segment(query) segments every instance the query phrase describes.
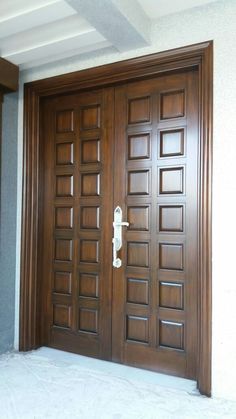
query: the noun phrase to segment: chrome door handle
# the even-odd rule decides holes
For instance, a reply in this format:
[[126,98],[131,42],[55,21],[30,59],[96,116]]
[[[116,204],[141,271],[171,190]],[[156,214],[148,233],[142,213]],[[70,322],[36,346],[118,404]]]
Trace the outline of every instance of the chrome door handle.
[[117,268],[121,267],[122,263],[121,259],[117,257],[117,252],[121,249],[122,245],[122,226],[129,226],[129,222],[123,222],[122,219],[122,209],[118,206],[117,206],[114,211],[114,219],[113,223],[114,235],[112,240],[113,246],[113,267]]

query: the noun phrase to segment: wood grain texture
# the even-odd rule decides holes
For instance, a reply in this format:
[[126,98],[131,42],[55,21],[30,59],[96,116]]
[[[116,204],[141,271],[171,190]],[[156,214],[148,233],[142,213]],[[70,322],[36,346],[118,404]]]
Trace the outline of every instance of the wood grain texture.
[[[110,359],[111,324],[111,253],[112,215],[112,153],[113,149],[112,126],[112,108],[113,88],[58,96],[45,100],[42,109],[42,120],[43,134],[41,143],[43,156],[41,184],[43,209],[39,217],[39,223],[42,227],[42,233],[39,238],[41,249],[38,258],[40,269],[42,303],[39,309],[41,320],[40,331],[41,341],[44,345],[86,355],[91,353],[98,358]],[[94,159],[94,152],[97,148],[99,143],[99,158]],[[71,156],[71,145],[73,145],[73,160]],[[58,145],[62,150],[58,155]],[[64,343],[69,339],[71,343]]]
[[[39,337],[39,302],[37,295],[39,285],[37,260],[38,250],[35,245],[38,241],[39,230],[38,217],[40,206],[39,176],[40,170],[40,119],[41,99],[53,94],[66,93],[101,86],[106,86],[127,81],[131,81],[160,74],[179,69],[196,68],[199,73],[200,86],[199,90],[200,112],[200,134],[201,182],[199,194],[201,205],[199,233],[199,279],[200,283],[198,291],[199,310],[198,315],[199,334],[198,355],[199,362],[198,369],[198,385],[200,392],[209,396],[211,392],[211,198],[212,166],[212,53],[213,46],[211,41],[204,43],[135,59],[69,74],[27,84],[25,88],[25,105],[24,122],[25,126],[24,141],[23,202],[21,268],[21,297],[20,330],[20,350],[29,350],[41,345]],[[91,355],[98,351],[91,348]],[[69,347],[73,337],[67,341]]]
[[213,152],[213,43],[211,42],[202,58],[199,71],[202,76],[199,94],[201,99],[200,130],[200,142],[201,173],[200,176],[201,181],[200,188],[200,200],[201,204],[200,211],[200,224],[199,228],[200,232],[199,253],[199,296],[198,294],[199,302],[199,362],[198,387],[200,392],[211,397],[212,357],[212,174]]
[[[198,72],[194,69],[160,76],[143,81],[128,83],[115,89],[115,138],[119,139],[115,144],[115,154],[121,157],[115,160],[114,194],[115,198],[114,206],[121,204],[125,219],[132,224],[124,233],[124,245],[119,254],[122,260],[122,268],[114,270],[113,309],[113,360],[188,378],[196,379],[197,371],[197,299],[198,277],[197,263],[198,255],[198,185],[199,169],[198,152],[199,146],[198,123]],[[176,126],[184,127],[186,138],[186,153],[175,153],[175,142],[169,145],[169,151],[165,156],[160,153],[161,144],[159,132],[173,131]],[[143,152],[138,153],[141,158],[129,159],[129,148],[127,143],[134,132],[136,136],[145,134],[148,130],[150,137],[150,158],[146,160],[142,159]],[[148,278],[149,300],[145,299],[145,287],[139,282]],[[144,203],[150,210],[150,222],[145,222]],[[134,107],[130,118],[130,103],[139,102],[138,107]],[[169,281],[170,285],[161,288],[158,284]],[[125,285],[128,278],[132,279],[126,292]],[[125,327],[125,320],[128,315],[128,320]],[[140,327],[140,336],[136,330]],[[147,97],[149,102],[147,113]],[[185,212],[180,212],[184,206]]]
[[25,87],[33,90],[39,97],[48,96],[51,94],[56,94],[85,89],[114,84],[157,75],[166,72],[185,68],[198,67],[208,52],[211,45],[211,41],[206,42],[153,54],[123,61],[83,70],[37,81],[26,83]]

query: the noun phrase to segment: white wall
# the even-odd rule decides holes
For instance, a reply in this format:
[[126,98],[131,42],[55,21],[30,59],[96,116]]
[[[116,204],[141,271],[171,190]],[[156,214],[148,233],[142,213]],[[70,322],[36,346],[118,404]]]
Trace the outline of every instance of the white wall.
[[[153,25],[152,36],[152,46],[122,54],[109,50],[103,55],[68,60],[52,65],[35,69],[22,74],[22,82],[35,80],[129,58],[192,44],[213,39],[214,43],[214,158],[213,191],[213,395],[236,399],[236,351],[235,347],[236,341],[236,284],[235,261],[236,213],[234,205],[236,194],[236,177],[235,173],[236,159],[236,27],[236,0],[225,0],[168,17],[161,18]],[[18,232],[16,302],[16,311],[18,314],[19,278],[20,209],[21,205],[22,134],[22,90],[21,92],[19,117],[18,196]],[[18,330],[16,330],[16,347],[17,343]],[[16,326],[18,323],[18,317],[16,317]]]

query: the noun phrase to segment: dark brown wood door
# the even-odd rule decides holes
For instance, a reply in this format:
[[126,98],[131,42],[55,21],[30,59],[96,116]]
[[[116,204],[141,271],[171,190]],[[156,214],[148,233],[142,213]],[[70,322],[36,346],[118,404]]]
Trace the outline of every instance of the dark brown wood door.
[[[197,358],[197,290],[198,203],[198,77],[195,71],[188,71],[116,87],[47,99],[44,104],[42,137],[44,137],[42,179],[44,186],[42,196],[42,270],[42,344],[74,352],[191,378],[196,378]],[[131,224],[123,229],[123,246],[118,255],[122,260],[121,268],[112,268],[113,209],[118,205],[123,209],[123,220]]]
[[42,221],[42,249],[43,261],[40,275],[42,279],[42,344],[69,351],[106,359],[111,358],[111,290],[112,268],[111,262],[112,218],[113,201],[112,196],[112,130],[113,88],[94,92],[57,97],[46,101],[43,109],[42,134],[44,142],[43,156],[44,166],[42,171],[44,188],[42,199],[44,203]]
[[114,269],[113,296],[113,360],[120,362],[191,378],[196,378],[197,314],[197,260],[198,226],[197,222],[198,170],[198,96],[197,75],[194,71],[180,74],[171,75],[127,85],[116,89],[115,104],[116,123],[115,128],[115,155],[120,157],[115,160],[115,199],[114,206],[118,205],[122,207],[125,221],[130,223],[128,228],[124,227],[124,245],[119,254],[123,262],[122,268]]

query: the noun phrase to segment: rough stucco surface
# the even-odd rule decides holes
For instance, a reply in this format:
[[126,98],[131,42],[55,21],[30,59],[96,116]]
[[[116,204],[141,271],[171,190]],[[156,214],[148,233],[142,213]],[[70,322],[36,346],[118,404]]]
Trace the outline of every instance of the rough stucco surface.
[[18,94],[13,94],[5,95],[3,104],[2,125],[3,130],[2,139],[1,172],[1,220],[0,243],[0,353],[13,349],[14,344],[14,322],[15,308],[14,304],[15,294],[15,277],[16,243],[16,216],[17,194],[17,128],[18,106]]
[[[235,117],[236,101],[236,41],[236,0],[224,0],[178,14],[158,19],[152,27],[152,46],[120,54],[111,49],[106,49],[103,56],[101,51],[96,55],[70,59],[22,73],[22,82],[29,81],[78,70],[103,64],[201,42],[212,39],[214,43],[214,137],[213,204],[213,378],[213,395],[217,395],[230,398],[236,398],[235,386],[236,376],[235,348],[236,340],[235,334],[236,312],[235,249],[236,225],[235,209],[236,193],[235,171],[236,149],[236,121]],[[18,149],[19,153],[18,162],[20,170],[22,166],[22,99],[21,99]],[[19,258],[17,264],[17,291],[19,289]],[[20,219],[18,225],[18,251],[20,240]],[[21,190],[21,177],[18,176],[18,189]],[[20,213],[21,200],[18,200],[18,213]],[[17,292],[16,307],[19,301]]]

